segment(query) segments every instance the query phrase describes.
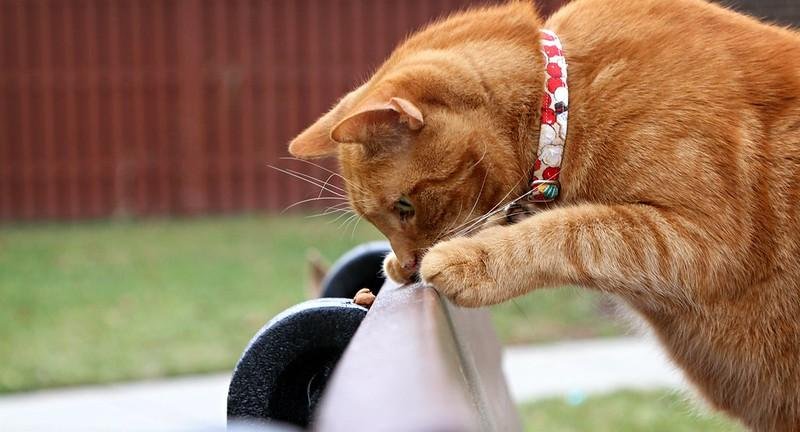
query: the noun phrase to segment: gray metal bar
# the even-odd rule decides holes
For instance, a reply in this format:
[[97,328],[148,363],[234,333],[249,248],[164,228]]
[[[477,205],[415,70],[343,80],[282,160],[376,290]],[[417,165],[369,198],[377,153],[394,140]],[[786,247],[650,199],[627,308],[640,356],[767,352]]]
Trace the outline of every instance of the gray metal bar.
[[339,363],[326,389],[312,425],[313,430],[358,432],[363,431],[521,431],[521,425],[501,370],[501,350],[486,310],[469,310],[456,308],[441,298],[434,289],[419,284],[401,287],[387,282],[381,290],[374,304],[354,336]]

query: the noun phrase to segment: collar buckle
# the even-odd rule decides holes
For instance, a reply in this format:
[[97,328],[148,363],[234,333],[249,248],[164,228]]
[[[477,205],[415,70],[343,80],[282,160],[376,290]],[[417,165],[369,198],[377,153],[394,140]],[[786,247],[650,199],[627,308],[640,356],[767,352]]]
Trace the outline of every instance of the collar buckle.
[[538,180],[538,179],[531,182],[531,192],[528,196],[528,201],[534,203],[548,203],[554,201],[560,193],[560,182],[557,180]]

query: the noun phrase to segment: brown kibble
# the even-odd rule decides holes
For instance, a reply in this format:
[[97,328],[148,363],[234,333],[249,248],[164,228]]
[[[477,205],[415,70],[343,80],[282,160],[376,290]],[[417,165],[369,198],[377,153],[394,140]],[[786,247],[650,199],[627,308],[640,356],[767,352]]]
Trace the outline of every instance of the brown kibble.
[[366,308],[370,308],[374,301],[376,296],[367,288],[363,288],[357,292],[353,300],[354,303],[358,305]]

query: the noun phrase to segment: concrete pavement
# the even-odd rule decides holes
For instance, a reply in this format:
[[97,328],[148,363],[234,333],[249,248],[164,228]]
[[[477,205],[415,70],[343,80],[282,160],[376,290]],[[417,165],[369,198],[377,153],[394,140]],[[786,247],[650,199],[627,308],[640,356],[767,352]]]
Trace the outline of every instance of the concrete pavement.
[[[134,431],[141,432],[207,432],[224,431],[228,373],[148,382],[45,391],[0,397],[0,430],[11,432],[77,431],[98,432]],[[566,396],[579,399],[593,393],[602,393],[624,388],[679,388],[684,386],[680,374],[670,365],[654,342],[641,338],[618,338],[505,348],[503,365],[513,397],[518,402],[553,396]]]
[[661,348],[652,340],[641,338],[616,338],[557,343],[549,345],[510,347],[505,349],[503,367],[512,395],[516,401],[526,401],[556,396],[579,397],[583,395],[610,392],[619,389],[685,388],[686,384],[680,371],[668,361]]

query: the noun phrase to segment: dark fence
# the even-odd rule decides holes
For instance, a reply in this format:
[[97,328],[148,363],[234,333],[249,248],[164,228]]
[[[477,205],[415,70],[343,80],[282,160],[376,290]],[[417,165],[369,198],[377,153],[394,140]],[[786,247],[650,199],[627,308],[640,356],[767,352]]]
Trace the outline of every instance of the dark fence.
[[785,25],[800,25],[800,2],[797,0],[721,0],[720,3],[728,6],[735,10],[752,15],[761,19],[772,22]]
[[[288,140],[365,77],[405,34],[437,16],[481,1],[463,0],[0,0],[0,220],[71,219],[108,217],[118,215],[179,215],[279,209],[313,195],[315,188],[267,167],[269,163],[302,171],[319,178],[327,177],[322,169],[283,159]],[[796,0],[733,1],[746,9],[748,2],[758,15],[795,23],[800,13]],[[546,13],[556,8],[562,0],[539,1]]]
[[264,209],[276,210],[312,195],[314,188],[266,166],[270,163],[301,170],[317,177],[326,177],[323,170],[296,162],[280,161],[289,139],[366,76],[406,33],[441,14],[478,2],[466,0],[161,0],[0,0],[0,220],[97,218],[118,215],[163,215],[231,212]]

